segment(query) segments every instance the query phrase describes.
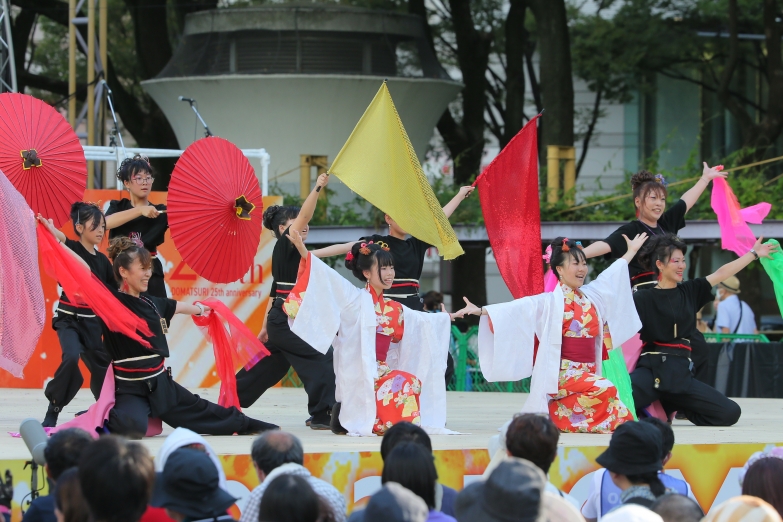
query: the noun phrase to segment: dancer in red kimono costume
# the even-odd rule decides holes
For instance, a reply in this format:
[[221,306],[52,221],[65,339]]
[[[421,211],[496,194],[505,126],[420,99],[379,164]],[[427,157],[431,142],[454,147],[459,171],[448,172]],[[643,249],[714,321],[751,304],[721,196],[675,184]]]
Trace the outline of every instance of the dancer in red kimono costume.
[[365,242],[354,244],[346,259],[346,265],[358,279],[366,283],[365,290],[357,289],[307,251],[297,234],[292,232],[290,238],[305,260],[301,265],[297,282],[284,304],[284,309],[293,322],[292,331],[307,338],[324,337],[323,343],[334,342],[337,394],[342,398],[340,411],[333,413],[333,432],[359,435],[382,434],[395,423],[406,421],[422,426],[434,433],[445,433],[445,384],[442,376],[449,339],[449,316],[445,314],[429,314],[412,310],[384,296],[384,290],[390,288],[394,279],[394,260],[384,242]]
[[[472,314],[482,316],[479,333],[479,355],[482,371],[488,381],[515,381],[532,375],[530,395],[523,408],[522,413],[548,413],[562,432],[610,433],[619,425],[633,419],[632,412],[623,404],[613,383],[601,375],[601,361],[606,359],[613,340],[619,345],[639,330],[641,323],[633,309],[628,274],[628,264],[646,239],[646,234],[640,234],[632,241],[627,239],[628,252],[590,283],[582,286],[588,270],[581,243],[558,237],[552,244],[550,266],[560,281],[554,291],[513,301],[479,308],[465,299],[467,306],[454,315]],[[535,351],[534,335],[541,342]],[[614,337],[609,336],[607,323]]]

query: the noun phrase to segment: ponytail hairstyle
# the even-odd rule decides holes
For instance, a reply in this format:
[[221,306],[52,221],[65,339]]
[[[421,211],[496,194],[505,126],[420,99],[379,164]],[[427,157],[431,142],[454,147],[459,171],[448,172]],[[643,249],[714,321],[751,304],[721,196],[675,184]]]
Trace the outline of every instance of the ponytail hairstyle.
[[660,274],[656,261],[660,261],[664,264],[668,262],[674,252],[679,249],[684,255],[688,246],[674,234],[668,233],[667,234],[655,235],[646,241],[637,255],[637,259],[643,268],[653,272],[658,278]]
[[559,279],[559,275],[556,268],[563,265],[572,258],[578,261],[586,261],[586,257],[583,251],[582,246],[580,241],[574,241],[564,237],[557,237],[552,242],[547,249],[548,260],[550,268]]
[[[664,178],[661,174],[653,174],[645,169],[635,174],[631,177],[631,184],[634,200],[639,197],[641,206],[647,197],[651,192],[655,192],[664,199],[668,196],[667,188],[667,184]],[[635,207],[636,215],[638,218],[640,211],[640,207]]]
[[113,262],[113,271],[116,281],[121,284],[123,280],[120,273],[120,267],[128,270],[135,259],[139,259],[143,269],[149,269],[152,265],[150,253],[142,245],[135,242],[126,236],[120,236],[111,240],[108,249],[108,256]]
[[649,485],[650,490],[656,498],[666,494],[666,488],[660,479],[657,471],[654,471],[635,475],[626,475],[626,477],[630,483],[634,485],[645,484]]
[[136,154],[131,158],[127,158],[122,161],[118,169],[116,177],[120,181],[130,183],[132,176],[138,173],[144,173],[148,174],[154,178],[154,173],[148,158],[140,154]]
[[87,203],[79,201],[72,204],[70,213],[70,217],[73,225],[74,231],[78,236],[82,236],[75,227],[80,224],[86,227],[86,224],[92,220],[92,224],[89,230],[93,231],[103,224],[105,225],[105,216],[99,207],[92,203]]
[[289,206],[273,205],[264,210],[263,215],[263,226],[272,231],[277,239],[280,239],[281,235],[279,229],[280,225],[285,225],[286,222],[297,217],[300,211],[300,207],[294,206]]
[[368,281],[363,272],[371,270],[377,263],[377,269],[379,276],[383,267],[394,267],[394,259],[387,245],[382,242],[375,243],[371,241],[369,242],[358,242],[353,245],[350,252],[346,254],[345,261],[345,267],[350,270],[356,278],[363,282]]

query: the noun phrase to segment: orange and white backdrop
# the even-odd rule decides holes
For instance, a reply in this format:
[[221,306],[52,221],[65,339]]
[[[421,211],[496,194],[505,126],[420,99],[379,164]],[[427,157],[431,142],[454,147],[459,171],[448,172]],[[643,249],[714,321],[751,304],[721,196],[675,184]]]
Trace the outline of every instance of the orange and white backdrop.
[[[164,269],[167,292],[172,298],[186,302],[212,297],[220,299],[253,331],[260,331],[271,285],[271,255],[275,240],[265,229],[252,267],[239,281],[228,284],[216,284],[199,277],[183,261],[167,231],[165,243],[159,247],[158,253]],[[171,349],[171,356],[168,361],[173,370],[175,380],[188,387],[209,387],[219,383],[214,367],[214,357],[211,345],[207,343],[204,336],[188,317],[176,316],[172,321],[167,338]],[[43,333],[21,379],[15,378],[7,372],[0,370],[0,388],[43,388],[48,380],[52,378],[61,358],[61,352],[57,336],[51,327],[51,320],[58,303],[59,291],[57,283],[40,268],[46,306],[46,321]],[[87,190],[83,199],[98,204],[105,210],[111,200],[119,199],[128,195],[116,190]],[[167,192],[152,192],[149,200],[155,204],[166,203]],[[264,208],[274,204],[279,204],[282,198],[278,196],[263,196]],[[65,234],[76,239],[70,221],[61,229]],[[87,371],[82,367],[86,387],[89,382]],[[100,249],[105,252],[108,242],[108,235]]]

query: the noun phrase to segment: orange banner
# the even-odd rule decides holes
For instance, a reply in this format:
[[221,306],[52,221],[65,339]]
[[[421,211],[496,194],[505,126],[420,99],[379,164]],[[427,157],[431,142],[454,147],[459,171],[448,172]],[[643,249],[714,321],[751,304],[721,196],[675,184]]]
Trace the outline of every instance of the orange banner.
[[[239,281],[228,284],[214,284],[196,275],[182,260],[167,231],[165,243],[158,248],[158,256],[163,265],[167,292],[171,298],[186,302],[191,302],[209,297],[220,299],[253,331],[260,331],[271,285],[271,255],[275,240],[271,233],[263,233],[252,268]],[[169,328],[168,341],[173,348],[168,363],[172,368],[175,379],[186,387],[210,387],[218,382],[211,345],[205,341],[204,336],[188,317],[175,316]],[[58,303],[59,291],[58,284],[41,269],[47,318],[43,333],[32,357],[25,369],[23,379],[18,379],[4,371],[0,371],[0,388],[43,388],[52,377],[61,360],[61,351],[58,338],[51,326],[51,320]],[[106,210],[110,201],[119,199],[128,195],[116,190],[87,190],[83,200],[94,202]],[[166,203],[167,192],[152,192],[149,199],[153,204]],[[264,207],[280,203],[282,198],[278,196],[264,196]],[[76,239],[72,225],[69,221],[62,229],[67,236]],[[89,383],[89,374],[80,362],[86,387]],[[105,252],[108,242],[108,233],[100,250]]]

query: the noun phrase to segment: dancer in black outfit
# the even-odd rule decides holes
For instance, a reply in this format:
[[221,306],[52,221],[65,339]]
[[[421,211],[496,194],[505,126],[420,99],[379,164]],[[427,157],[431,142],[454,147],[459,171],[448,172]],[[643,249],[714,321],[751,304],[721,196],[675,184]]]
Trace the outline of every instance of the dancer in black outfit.
[[[614,259],[622,257],[626,252],[626,244],[622,234],[632,237],[640,233],[647,233],[651,238],[665,234],[676,234],[686,226],[684,216],[695,204],[713,179],[720,177],[726,178],[727,174],[704,163],[702,177],[672,206],[666,211],[667,189],[665,180],[661,174],[656,175],[644,170],[632,175],[631,182],[637,219],[621,226],[604,240],[595,242],[583,249],[587,258],[607,255]],[[706,341],[700,331],[696,331],[691,341],[695,378],[702,380],[706,379],[708,352]],[[654,272],[639,263],[638,254],[629,264],[629,273],[634,291],[652,288],[658,282]]]
[[[120,286],[120,290],[110,289],[115,297],[132,313],[146,322],[153,337],[140,336],[150,344],[149,348],[122,334],[109,330],[102,321],[104,345],[112,360],[112,367],[116,382],[114,406],[110,412],[107,427],[111,433],[140,438],[147,432],[148,418],[159,418],[172,427],[183,427],[198,433],[214,435],[251,434],[278,428],[278,426],[247,417],[234,407],[226,408],[205,400],[193,394],[173,380],[169,368],[165,368],[165,358],[169,356],[169,349],[165,335],[173,314],[202,315],[206,308],[203,304],[193,305],[153,296],[145,295],[152,272],[152,265],[150,253],[126,237],[120,237],[111,241],[108,254],[113,260],[113,273]],[[87,265],[80,257],[73,254],[74,258]]]
[[737,422],[741,414],[740,407],[714,388],[695,379],[692,374],[691,343],[696,327],[696,314],[704,305],[713,300],[711,288],[736,273],[759,257],[768,257],[778,246],[762,244],[763,237],[757,240],[752,250],[738,259],[724,265],[708,276],[682,282],[686,265],[684,257],[686,245],[671,233],[650,238],[637,256],[643,267],[653,272],[658,281],[652,289],[634,293],[634,300],[642,325],[640,335],[644,345],[636,368],[631,375],[634,402],[639,414],[654,401],[659,400],[667,414],[677,411],[683,413],[693,424],[708,426],[730,426]]
[[110,240],[120,236],[126,236],[150,252],[153,260],[153,271],[146,294],[163,298],[167,297],[162,263],[157,257],[157,248],[165,241],[165,234],[168,227],[166,205],[153,205],[148,200],[154,178],[154,174],[147,158],[137,154],[132,158],[127,158],[121,163],[117,176],[129,193],[129,198],[111,201],[106,212],[106,221]]
[[[292,366],[303,383],[308,396],[308,410],[311,417],[307,422],[312,429],[323,430],[330,429],[330,412],[335,400],[335,380],[332,349],[323,355],[290,331],[287,316],[281,306],[296,282],[301,255],[288,238],[289,230],[296,230],[305,240],[308,232],[308,225],[316,206],[319,192],[328,182],[328,175],[322,174],[301,208],[286,206],[272,206],[264,211],[264,226],[273,231],[277,239],[272,256],[272,270],[273,281],[265,320],[259,338],[271,353],[248,371],[242,368],[237,374],[237,392],[242,407],[249,407],[268,389],[281,380]],[[351,243],[328,248],[335,250],[334,256],[344,249],[343,253],[350,249]]]
[[[42,425],[47,428],[56,426],[59,413],[74,397],[83,384],[83,378],[78,364],[80,359],[84,362],[91,375],[90,388],[95,400],[99,397],[110,359],[103,346],[101,321],[90,308],[73,303],[66,294],[62,293],[52,323],[52,328],[56,331],[62,351],[62,360],[52,379],[46,386],[44,392],[50,402]],[[77,202],[72,205],[70,215],[74,231],[80,237],[78,241],[70,240],[50,222],[39,215],[38,220],[48,228],[57,239],[86,262],[93,274],[108,287],[117,289],[110,260],[96,249],[105,234],[105,218],[100,209],[92,204]]]

